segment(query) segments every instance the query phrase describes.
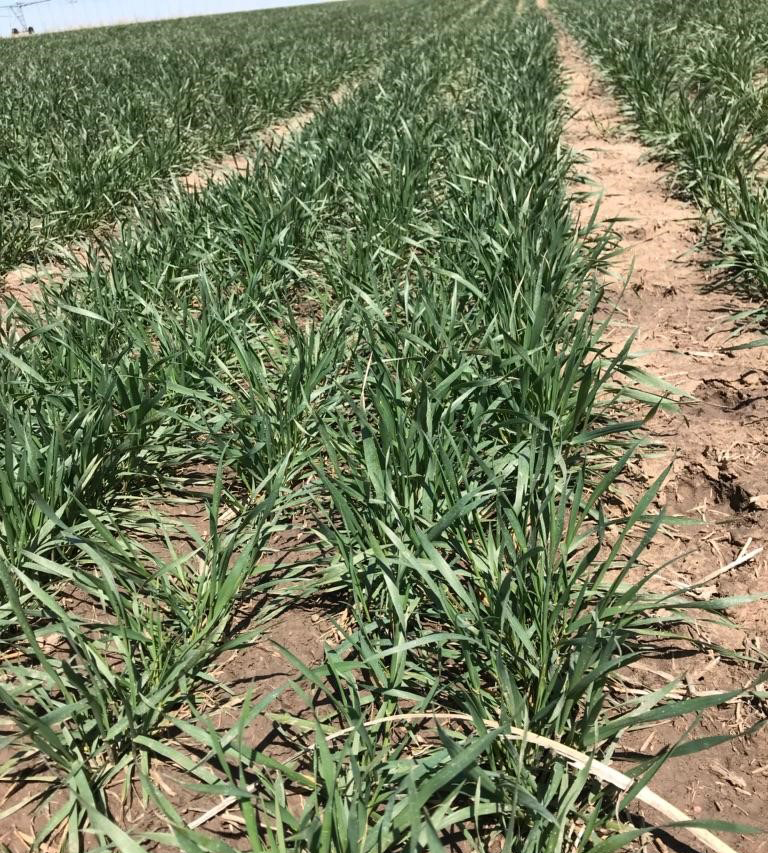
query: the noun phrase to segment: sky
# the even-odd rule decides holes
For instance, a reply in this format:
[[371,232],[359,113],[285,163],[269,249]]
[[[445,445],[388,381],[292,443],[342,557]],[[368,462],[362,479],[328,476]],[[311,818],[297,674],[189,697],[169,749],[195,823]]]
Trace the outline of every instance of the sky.
[[[24,7],[23,12],[27,24],[39,32],[135,21],[241,11],[280,6],[297,5],[318,0],[75,0],[50,0],[50,2]],[[6,35],[18,24],[8,9],[0,9],[0,34]],[[12,0],[0,0],[1,7]]]

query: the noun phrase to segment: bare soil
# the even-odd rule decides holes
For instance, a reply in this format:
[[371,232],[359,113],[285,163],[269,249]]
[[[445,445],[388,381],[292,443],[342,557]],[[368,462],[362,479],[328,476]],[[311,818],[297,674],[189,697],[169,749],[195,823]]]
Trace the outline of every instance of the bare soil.
[[[252,152],[239,152],[232,155],[202,165],[180,178],[180,185],[189,192],[204,188],[209,184],[225,180],[234,173],[246,174],[252,164],[253,156]],[[258,134],[256,140],[259,145],[271,150],[280,147],[284,140],[299,132],[314,120],[317,110],[310,109],[276,121]],[[333,105],[339,105],[355,89],[354,85],[342,84],[326,98]]]
[[[311,669],[321,663],[325,644],[336,645],[340,639],[339,626],[347,625],[347,613],[317,601],[296,602],[264,624],[264,613],[273,603],[262,594],[244,602],[233,616],[232,636],[260,627],[261,634],[246,647],[223,653],[209,668],[210,685],[197,691],[193,701],[198,713],[207,714],[213,728],[222,735],[237,723],[245,701],[254,705],[274,691],[274,699],[244,728],[240,743],[282,761],[292,759],[301,744],[286,738],[273,716],[279,713],[303,718],[325,705],[317,695],[311,709],[304,697],[290,686],[294,683],[311,696],[313,691],[289,656]],[[57,774],[43,761],[17,761],[11,748],[0,749],[0,768],[6,761],[0,787],[0,850],[16,853],[30,853],[35,836],[67,798],[62,790],[46,801]],[[139,835],[167,831],[167,823],[154,802],[145,800],[137,783],[127,798],[122,774],[105,791],[113,818],[120,827]],[[149,774],[182,818],[190,823],[221,803],[220,798],[190,790],[191,777],[169,762],[154,759]],[[206,538],[209,532],[208,512],[203,502],[153,504],[152,511],[163,514],[165,535],[172,543],[176,557],[192,554],[198,538]],[[321,557],[321,551],[299,518],[291,528],[272,535],[263,556],[263,563],[280,572]],[[237,849],[251,849],[237,808],[225,808],[206,820],[200,828]],[[58,597],[60,604],[83,618],[104,621],[105,613],[92,602],[63,589]],[[193,763],[202,757],[199,743],[179,732],[173,733],[171,719],[164,739]],[[141,535],[142,544],[159,557],[169,557],[166,538]],[[61,636],[53,634],[42,641],[53,656],[63,651],[57,647]],[[12,734],[13,728],[0,718],[0,736]],[[189,720],[190,710],[183,705],[176,715]],[[54,853],[56,838],[43,848],[45,853]],[[7,665],[21,655],[12,653],[2,660]],[[162,853],[166,847],[150,844],[146,848]],[[223,525],[228,517],[226,509],[220,518]]]
[[[596,195],[574,202],[586,221],[599,198],[599,218],[619,235],[624,250],[606,280],[608,295],[619,302],[608,336],[619,345],[635,332],[635,363],[673,384],[687,395],[678,412],[658,414],[650,429],[667,450],[639,461],[624,484],[630,506],[668,465],[672,467],[656,503],[672,514],[695,520],[695,525],[669,525],[645,553],[644,564],[650,570],[666,565],[658,584],[668,589],[707,579],[699,594],[708,598],[756,594],[768,591],[768,549],[761,551],[768,534],[768,351],[764,347],[728,353],[727,316],[743,308],[722,291],[712,290],[705,257],[697,249],[698,210],[666,193],[669,174],[651,161],[651,152],[635,139],[603,82],[571,38],[560,31],[560,51],[568,82],[567,100],[573,111],[564,139],[585,160],[573,188],[583,194],[587,180]],[[693,736],[733,734],[735,739],[706,751],[669,760],[652,781],[653,790],[696,819],[712,818],[768,828],[768,728],[749,736],[748,728],[766,718],[767,705],[760,699],[738,699],[705,712]],[[726,654],[698,652],[692,642],[668,645],[634,669],[637,693],[680,679],[675,695],[685,698],[746,686],[766,667],[768,644],[768,601],[757,601],[726,611],[730,624],[707,622],[696,626],[689,639],[710,642],[751,658],[740,664],[726,661]],[[652,756],[682,738],[693,721],[688,718],[627,735],[617,760]],[[768,850],[768,837],[761,835],[727,837],[743,853]],[[649,824],[659,820],[649,812]],[[663,851],[664,841],[653,841]]]
[[[673,513],[697,519],[697,526],[671,527],[648,549],[644,560],[650,569],[677,557],[663,573],[663,583],[687,583],[713,575],[702,595],[727,596],[768,591],[768,555],[764,551],[719,574],[721,568],[765,545],[768,532],[768,352],[764,349],[724,352],[725,333],[712,333],[734,307],[723,293],[707,292],[708,274],[696,253],[698,212],[665,193],[666,173],[649,161],[649,151],[632,138],[618,108],[594,70],[571,40],[561,35],[561,56],[569,78],[568,99],[574,111],[564,139],[586,159],[582,170],[601,195],[600,216],[618,232],[626,250],[607,280],[608,290],[618,298],[624,279],[631,273],[631,285],[624,293],[609,335],[619,344],[636,331],[636,362],[691,395],[677,413],[660,413],[653,426],[667,451],[639,463],[625,485],[629,503],[668,465],[672,467],[658,503]],[[652,782],[653,790],[691,815],[768,826],[768,733],[763,731],[666,764]],[[217,727],[231,724],[247,690],[257,699],[299,673],[279,654],[275,642],[286,647],[307,665],[316,664],[333,629],[324,611],[296,609],[279,618],[258,644],[222,659],[215,668],[216,679],[231,692],[215,711]],[[753,668],[726,663],[721,655],[702,655],[689,644],[664,648],[635,669],[638,691],[645,691],[679,677],[681,698],[746,685],[755,675]],[[700,625],[699,636],[759,660],[768,643],[768,603],[756,602],[728,613],[734,623]],[[740,734],[766,715],[766,707],[757,700],[725,703],[705,714],[696,734]],[[628,735],[617,759],[653,755],[685,734],[687,720]],[[33,819],[44,820],[31,803],[5,819],[0,837],[13,853],[26,853],[31,840]],[[213,804],[210,798],[189,794],[170,769],[156,778],[186,819],[193,820]],[[249,167],[242,153],[208,165],[180,180],[190,192]],[[261,142],[271,148],[313,119],[311,110],[265,129]],[[284,753],[276,729],[265,714],[247,737],[279,757]],[[26,297],[40,271],[30,266],[7,273],[1,288]],[[205,826],[237,847],[243,833],[233,814],[224,813]],[[34,782],[0,791],[0,810],[15,806],[47,784]],[[141,830],[162,829],[163,821],[138,808],[123,815],[125,828]],[[744,853],[768,850],[765,836],[728,839]],[[303,702],[286,693],[272,709],[301,713]],[[202,534],[205,519],[192,507],[187,522]],[[575,202],[587,218],[595,199]],[[337,104],[350,91],[343,87],[330,97]],[[664,853],[666,843],[656,840],[656,849]]]
[[[243,175],[248,173],[259,149],[276,150],[292,136],[298,133],[313,121],[322,105],[276,120],[257,134],[253,145],[246,150],[200,164],[193,170],[177,178],[178,184],[183,190],[192,193],[203,190],[212,183],[221,183],[236,174]],[[0,276],[0,297],[9,296],[16,299],[27,310],[33,307],[35,297],[39,296],[41,281],[59,281],[66,275],[67,265],[60,261],[50,259],[39,265],[24,263]],[[81,264],[85,263],[92,248],[92,240],[87,237],[67,247],[67,252]],[[323,99],[326,104],[339,105],[357,88],[355,83],[343,83]],[[102,238],[120,235],[120,224],[103,224],[93,230]]]
[[[318,603],[290,609],[273,619],[257,642],[215,662],[210,675],[217,686],[206,696],[197,696],[201,710],[212,712],[215,727],[222,732],[235,723],[246,694],[252,703],[289,682],[301,683],[301,674],[280,650],[281,646],[308,668],[320,663],[325,642],[338,642],[337,625],[344,622],[345,613],[330,613]],[[56,794],[42,809],[40,803],[56,778],[42,763],[17,766],[17,772],[6,774],[0,784],[0,842],[12,853],[28,853],[36,833],[65,800]],[[172,542],[177,557],[194,551],[196,538],[206,538],[210,528],[205,498],[216,472],[196,470],[200,499],[181,503],[160,501],[147,508],[165,518],[164,536],[141,533],[142,545],[159,557],[169,556],[165,535]],[[304,699],[290,689],[281,693],[245,732],[246,743],[280,760],[295,752],[296,743],[285,744],[270,715],[284,712],[299,716],[309,712]],[[51,261],[39,266],[24,264],[0,277],[0,295],[14,296],[25,309],[33,309],[43,281],[56,283],[69,274],[67,264]],[[151,776],[182,816],[190,821],[217,804],[217,799],[188,790],[189,778],[170,765],[154,762]],[[153,804],[145,802],[137,790],[127,803],[119,781],[106,793],[115,820],[124,828],[140,833],[165,830],[167,825]],[[256,153],[251,150],[204,164],[178,180],[181,188],[194,193],[237,174],[246,174]],[[263,559],[281,570],[320,553],[315,543],[308,540],[299,519],[296,529],[273,535]],[[313,121],[318,111],[312,108],[277,121],[258,134],[257,144],[272,151]],[[236,847],[248,848],[247,836],[232,809],[205,822],[205,829]],[[253,602],[252,612],[236,613],[237,631],[247,631],[259,622],[259,602]],[[82,265],[91,251],[89,238],[66,249]],[[327,97],[326,102],[337,105],[354,91],[354,84],[343,84]],[[73,599],[64,605],[78,612],[94,607],[92,603]],[[99,236],[119,235],[120,226],[101,225]],[[173,746],[195,756],[194,747],[179,737]],[[11,758],[12,750],[0,750],[0,765]],[[0,719],[0,735],[11,734]]]

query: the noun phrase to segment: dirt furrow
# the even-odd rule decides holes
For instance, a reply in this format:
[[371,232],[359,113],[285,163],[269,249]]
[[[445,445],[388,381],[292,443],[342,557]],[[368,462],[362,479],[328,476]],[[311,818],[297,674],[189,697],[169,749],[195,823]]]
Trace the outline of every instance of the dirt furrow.
[[[573,200],[577,211],[586,219],[599,199],[599,218],[616,230],[625,249],[607,280],[607,293],[619,302],[609,337],[621,344],[635,332],[635,362],[690,395],[677,412],[659,414],[651,427],[667,451],[639,462],[626,483],[628,506],[670,464],[671,469],[657,504],[672,514],[697,520],[694,526],[669,525],[645,553],[645,565],[652,569],[671,561],[660,582],[671,587],[704,581],[699,594],[705,598],[754,594],[768,589],[768,524],[768,349],[729,350],[725,324],[729,314],[746,306],[730,304],[725,294],[708,290],[709,274],[696,251],[698,211],[665,192],[668,174],[650,161],[650,151],[633,138],[616,102],[573,40],[561,31],[558,44],[568,83],[567,98],[573,114],[566,127],[565,140],[584,160],[577,190],[594,189],[592,198]],[[766,704],[757,698],[734,701],[706,712],[694,735],[739,734],[739,738],[702,753],[677,758],[665,764],[653,782],[653,790],[696,818],[710,818],[766,826],[764,807],[768,797],[768,730],[749,736],[749,727],[765,718]],[[697,653],[691,644],[663,652],[637,667],[637,693],[655,689],[675,678],[681,679],[676,695],[685,698],[747,685],[766,666],[768,604],[758,601],[725,611],[733,624],[700,623],[691,639],[707,640],[752,659],[740,664],[728,663],[723,655]],[[623,747],[650,756],[684,736],[688,718],[629,735]],[[742,852],[768,849],[765,835],[736,840]]]
[[[190,193],[203,190],[211,183],[220,183],[235,174],[245,175],[251,167],[259,149],[274,150],[292,136],[298,133],[312,122],[320,109],[320,106],[281,119],[266,127],[256,135],[253,145],[245,150],[200,164],[193,170],[175,179],[180,187]],[[39,294],[41,280],[59,280],[66,274],[67,263],[53,260],[43,265],[23,264],[0,275],[0,295],[6,295],[16,298],[26,308],[30,308],[35,295]],[[93,238],[86,237],[68,246],[66,252],[83,263],[87,260]],[[341,104],[355,89],[356,83],[344,83],[328,95],[324,102],[333,105]],[[106,237],[119,235],[121,225],[94,227],[93,232],[102,240]]]
[[[253,162],[254,150],[238,152],[223,158],[211,161],[198,167],[180,178],[179,182],[182,188],[190,192],[204,188],[209,184],[223,181],[234,173],[246,174]],[[308,109],[278,121],[258,133],[255,140],[257,148],[261,146],[270,150],[278,148],[283,141],[299,132],[313,121],[317,113],[318,109]],[[354,91],[355,85],[346,83],[341,85],[328,96],[327,101],[333,105],[338,105]]]

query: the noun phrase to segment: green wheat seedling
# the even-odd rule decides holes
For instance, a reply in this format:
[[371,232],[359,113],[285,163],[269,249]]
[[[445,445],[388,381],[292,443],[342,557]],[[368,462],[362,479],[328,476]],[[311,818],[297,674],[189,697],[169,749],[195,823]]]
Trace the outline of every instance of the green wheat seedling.
[[[731,286],[753,301],[764,302],[768,288],[768,270],[765,257],[766,229],[766,200],[763,162],[768,138],[766,134],[768,107],[764,77],[768,61],[768,44],[763,33],[764,9],[746,0],[724,3],[716,0],[681,6],[662,0],[641,4],[595,0],[581,5],[562,0],[556,4],[568,26],[583,40],[633,119],[640,137],[652,145],[657,156],[674,167],[673,187],[700,206],[706,224],[709,248],[716,254],[717,277],[714,286]],[[765,311],[751,311],[735,320],[760,326],[765,320]]]
[[[0,631],[4,780],[52,779],[36,800],[35,844],[138,851],[157,845],[188,851],[438,851],[459,843],[484,851],[614,850],[634,837],[621,812],[635,794],[604,786],[556,752],[511,738],[519,729],[606,761],[625,729],[704,710],[724,697],[676,701],[666,689],[628,702],[619,691],[624,668],[698,615],[709,619],[738,601],[654,595],[640,557],[663,520],[651,510],[661,479],[624,516],[609,512],[605,500],[644,441],[639,430],[671,391],[636,369],[628,344],[611,355],[603,339],[599,277],[615,248],[612,235],[574,223],[565,183],[573,162],[559,140],[565,115],[552,28],[536,10],[492,0],[484,3],[355,4],[274,16],[290,32],[306,32],[323,14],[363,33],[339,62],[378,59],[377,72],[276,150],[262,152],[246,175],[136,208],[120,234],[108,234],[59,281],[44,282],[33,309],[7,298],[0,341],[0,441],[6,465],[0,484]],[[282,648],[293,675],[264,694],[227,683],[221,657],[265,641],[285,608],[309,603],[337,624],[317,667]],[[293,748],[279,755],[252,736],[267,717]],[[157,831],[129,826],[123,815],[136,800],[165,826]],[[630,769],[637,790],[651,779],[666,753]],[[242,836],[235,841],[218,832],[221,800]],[[189,795],[204,801],[204,814],[184,812]],[[277,709],[288,691],[304,713]],[[275,546],[275,534],[297,534],[297,545]],[[181,506],[194,522],[170,517]],[[192,83],[179,96],[196,103]],[[679,746],[692,753],[710,740]]]

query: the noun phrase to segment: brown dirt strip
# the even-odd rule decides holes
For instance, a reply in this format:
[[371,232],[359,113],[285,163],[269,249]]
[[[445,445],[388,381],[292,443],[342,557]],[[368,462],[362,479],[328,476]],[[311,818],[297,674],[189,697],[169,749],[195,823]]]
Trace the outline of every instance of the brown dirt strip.
[[[204,188],[211,183],[217,183],[227,179],[234,173],[246,174],[254,160],[251,152],[239,152],[230,156],[210,162],[199,167],[179,179],[180,186],[190,192]],[[309,109],[286,118],[274,123],[259,133],[256,138],[256,144],[269,150],[278,149],[283,141],[299,132],[313,121],[317,113],[318,109]],[[327,101],[333,105],[338,105],[352,93],[356,86],[344,83],[328,96]]]
[[[193,170],[175,179],[183,190],[191,193],[203,190],[209,185],[222,182],[236,174],[247,174],[259,149],[276,150],[289,138],[298,133],[313,121],[321,107],[318,106],[281,119],[266,127],[256,135],[253,146],[246,150],[200,164]],[[24,308],[31,308],[34,296],[39,294],[39,279],[56,280],[66,275],[67,264],[53,261],[41,266],[22,264],[0,276],[0,295],[15,297]],[[355,83],[343,83],[325,98],[324,102],[333,105],[341,104],[356,88]],[[91,243],[87,237],[67,247],[67,253],[82,263],[87,259]],[[118,235],[121,227],[117,224],[93,229],[102,236]]]
[[[669,196],[664,189],[670,174],[649,161],[650,151],[632,138],[619,109],[596,72],[570,37],[559,31],[560,56],[568,81],[567,100],[573,111],[563,138],[586,161],[583,167],[600,198],[599,218],[617,232],[625,249],[606,283],[609,297],[619,298],[625,280],[630,277],[608,337],[620,345],[635,331],[635,363],[692,396],[676,413],[661,413],[653,423],[654,434],[666,447],[666,452],[639,462],[624,483],[628,508],[669,464],[672,469],[656,504],[672,514],[700,520],[695,526],[666,528],[645,553],[644,564],[649,570],[676,559],[662,574],[668,588],[709,579],[699,592],[705,598],[761,593],[768,590],[768,538],[768,352],[765,348],[728,352],[726,333],[713,331],[742,305],[729,305],[725,294],[705,291],[710,276],[696,256],[698,215],[695,209]],[[765,804],[768,800],[768,729],[743,737],[749,726],[765,718],[767,707],[763,700],[749,699],[728,703],[705,713],[693,736],[732,734],[740,737],[701,753],[675,758],[664,765],[652,782],[653,790],[697,819],[712,818],[766,827]],[[680,678],[680,699],[746,686],[765,665],[768,604],[761,600],[728,612],[732,625],[701,623],[692,637],[758,658],[763,665],[727,665],[719,655],[696,653],[690,644],[661,652],[633,669],[638,695]],[[627,736],[621,746],[628,752],[650,756],[683,737],[691,719],[662,724]],[[744,853],[768,850],[765,835],[729,838]],[[590,216],[595,199],[573,200],[583,219]]]

